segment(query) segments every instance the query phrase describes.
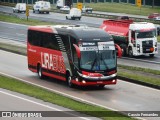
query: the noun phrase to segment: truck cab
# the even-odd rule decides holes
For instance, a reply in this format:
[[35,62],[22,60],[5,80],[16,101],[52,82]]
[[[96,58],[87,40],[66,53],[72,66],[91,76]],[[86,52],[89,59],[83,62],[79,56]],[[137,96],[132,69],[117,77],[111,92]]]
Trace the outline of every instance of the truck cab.
[[66,15],[66,19],[71,19],[72,20],[79,19],[80,21],[81,17],[81,10],[77,8],[72,8],[69,13],[69,14]]
[[135,22],[132,20],[105,20],[101,26],[100,27],[111,35],[113,36],[114,42],[120,46],[123,52],[123,56],[129,55],[128,56],[130,57],[144,55],[150,55],[148,56],[153,57],[155,56],[153,55],[158,53],[157,38],[157,33],[155,25],[153,23],[143,22]]
[[129,31],[129,38],[128,51],[128,55],[130,56],[149,55],[151,57],[153,57],[155,53],[156,54],[158,53],[157,38],[156,28],[155,28],[154,24],[145,22],[136,22],[132,24],[130,24]]

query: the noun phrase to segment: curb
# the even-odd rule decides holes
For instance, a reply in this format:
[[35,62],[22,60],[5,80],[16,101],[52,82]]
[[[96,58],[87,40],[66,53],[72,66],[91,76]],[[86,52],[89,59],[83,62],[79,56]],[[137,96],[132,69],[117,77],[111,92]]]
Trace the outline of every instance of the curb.
[[121,76],[117,76],[117,78],[123,81],[129,82],[141,85],[148,87],[149,87],[160,90],[160,86],[149,83],[144,82],[133,79]]

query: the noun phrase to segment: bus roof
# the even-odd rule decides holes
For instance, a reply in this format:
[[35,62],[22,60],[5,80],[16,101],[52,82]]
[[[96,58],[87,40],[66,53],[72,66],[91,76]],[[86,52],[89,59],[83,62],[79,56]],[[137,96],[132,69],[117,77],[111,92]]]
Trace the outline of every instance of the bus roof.
[[44,32],[54,33],[66,35],[70,35],[80,40],[100,40],[104,41],[108,40],[108,41],[112,40],[110,35],[103,30],[99,28],[87,27],[89,26],[83,25],[62,25],[50,26],[46,25],[44,26],[30,26],[29,28],[30,30],[34,30]]

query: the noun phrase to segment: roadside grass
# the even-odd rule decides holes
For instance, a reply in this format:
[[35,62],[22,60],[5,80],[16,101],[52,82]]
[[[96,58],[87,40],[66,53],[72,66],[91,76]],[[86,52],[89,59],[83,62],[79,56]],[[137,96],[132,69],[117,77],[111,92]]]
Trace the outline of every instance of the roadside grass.
[[[106,109],[95,105],[88,105],[90,104],[80,102],[64,96],[57,94],[45,89],[26,83],[23,82],[12,78],[7,77],[0,75],[0,88],[2,88],[6,89],[20,93],[43,100],[43,101],[48,102],[62,106],[76,111],[81,111],[82,113],[90,115],[95,117],[99,117],[105,120],[131,120],[134,119],[127,116],[125,116],[117,112]],[[107,113],[108,111],[109,115],[107,117]]]
[[149,69],[145,68],[137,67],[122,65],[118,64],[118,68],[121,68],[133,71],[141,71],[142,73],[142,71],[146,73],[151,73],[156,75],[160,75],[160,71],[156,70]]
[[120,13],[124,13],[138,15],[142,15],[147,16],[152,13],[158,13],[156,12],[160,13],[160,7],[156,7],[152,8],[151,6],[143,6],[140,8],[139,8],[135,5],[131,4],[119,3],[111,3],[107,2],[105,3],[85,3],[85,6],[89,6],[89,7],[93,8],[94,11],[100,11],[107,12]]
[[135,72],[135,74],[128,72],[120,72],[119,70],[118,75],[122,77],[132,78],[132,79],[147,83],[150,83],[151,84],[160,86],[160,78],[155,78],[148,76],[147,76],[144,74],[145,75],[141,74],[136,74]]
[[160,86],[160,71],[158,70],[154,70],[145,68],[137,67],[122,65],[118,64],[118,76],[124,77],[127,78],[131,78],[131,79],[147,83],[155,85]]
[[32,20],[34,19],[29,18],[27,22],[27,17],[26,19],[17,17],[18,16],[12,16],[0,13],[0,21],[7,22],[15,23],[19,24],[32,25],[56,25],[59,23],[49,22],[45,22],[37,20]]

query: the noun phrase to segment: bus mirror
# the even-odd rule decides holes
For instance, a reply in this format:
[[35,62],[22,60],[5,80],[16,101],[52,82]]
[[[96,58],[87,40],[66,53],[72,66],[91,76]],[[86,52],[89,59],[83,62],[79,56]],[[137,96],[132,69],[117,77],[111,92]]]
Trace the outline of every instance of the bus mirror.
[[79,59],[81,57],[81,53],[79,47],[75,44],[72,45],[74,46],[76,50],[77,56]]
[[119,45],[115,44],[115,46],[117,51],[117,55],[120,59],[122,56],[122,50]]

